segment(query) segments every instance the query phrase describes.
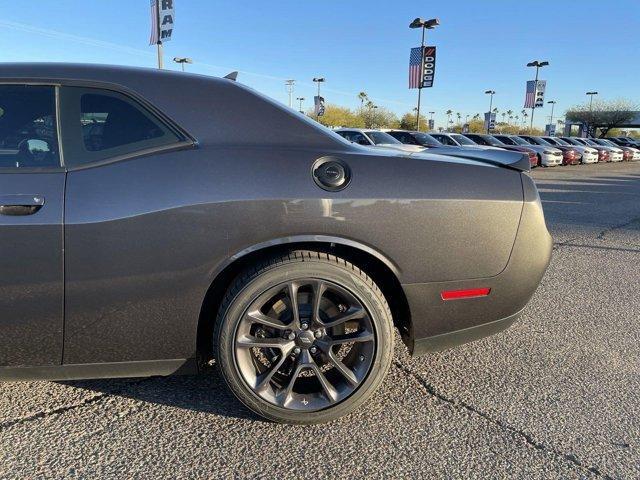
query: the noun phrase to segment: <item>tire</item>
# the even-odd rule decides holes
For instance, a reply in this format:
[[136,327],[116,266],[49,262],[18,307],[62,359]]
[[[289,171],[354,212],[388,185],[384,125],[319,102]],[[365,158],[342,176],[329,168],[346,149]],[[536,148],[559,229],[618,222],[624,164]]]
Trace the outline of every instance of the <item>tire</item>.
[[268,259],[240,274],[228,289],[218,313],[214,333],[214,341],[217,364],[229,388],[242,403],[255,413],[271,421],[294,424],[310,424],[330,421],[354,411],[369,398],[384,379],[393,355],[393,321],[387,301],[378,287],[366,273],[342,258],[316,251],[293,251],[286,254]]

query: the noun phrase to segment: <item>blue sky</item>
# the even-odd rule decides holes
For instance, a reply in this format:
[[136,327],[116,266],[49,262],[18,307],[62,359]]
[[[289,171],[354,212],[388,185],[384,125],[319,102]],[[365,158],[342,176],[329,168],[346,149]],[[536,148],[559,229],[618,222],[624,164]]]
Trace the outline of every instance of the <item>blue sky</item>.
[[[524,65],[534,59],[549,60],[550,66],[541,70],[541,78],[547,80],[547,97],[557,101],[556,112],[563,113],[569,106],[585,101],[586,90],[597,90],[601,99],[627,98],[639,103],[640,5],[637,0],[586,1],[481,1],[451,0],[446,2],[326,0],[322,2],[284,0],[280,1],[176,0],[176,23],[173,40],[165,45],[165,59],[170,69],[179,67],[168,61],[175,56],[191,56],[195,62],[188,70],[209,75],[223,75],[232,70],[241,70],[239,80],[282,102],[287,102],[284,79],[297,79],[295,96],[307,97],[307,108],[315,91],[311,78],[323,75],[327,80],[322,92],[328,102],[355,107],[357,92],[366,91],[375,103],[401,114],[415,107],[417,90],[407,90],[408,49],[419,44],[419,31],[407,28],[412,18],[440,18],[441,26],[428,33],[427,43],[438,46],[437,70],[434,88],[423,90],[423,111],[436,111],[436,123],[443,124],[446,110],[473,115],[489,108],[484,90],[495,89],[494,105],[501,110],[522,111],[525,81],[535,73]],[[70,0],[17,2],[4,0],[0,25],[0,61],[65,61],[156,66],[155,48],[148,45],[149,29],[149,0],[116,0],[102,1]],[[550,112],[548,106],[536,112],[535,124],[542,126]]]

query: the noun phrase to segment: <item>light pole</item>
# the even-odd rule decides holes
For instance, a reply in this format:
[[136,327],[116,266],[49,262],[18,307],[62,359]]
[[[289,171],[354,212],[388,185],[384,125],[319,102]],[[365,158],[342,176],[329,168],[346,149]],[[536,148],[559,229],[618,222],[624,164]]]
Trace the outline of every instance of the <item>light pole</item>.
[[289,100],[288,104],[291,109],[292,107],[292,95],[294,90],[295,80],[293,79],[289,79],[285,81],[285,87],[288,94],[288,100]]
[[547,104],[551,104],[552,105],[551,109],[550,120],[549,124],[552,125],[553,123],[554,109],[556,103],[558,103],[554,100],[549,100],[551,101],[547,101]]
[[491,115],[492,111],[492,102],[493,96],[496,92],[492,90],[488,90],[483,93],[490,95],[489,115],[489,117],[487,123],[486,133],[489,134],[490,132]]
[[535,95],[537,92],[537,86],[539,69],[550,64],[548,61],[541,61],[535,60],[527,64],[527,67],[536,67],[536,72],[534,84],[534,102],[531,108],[531,113],[530,128],[532,132],[533,126],[534,115],[535,103]]
[[302,106],[305,99],[304,97],[297,97],[296,100],[299,101],[299,109],[300,113],[305,113],[303,112],[303,108]]
[[598,92],[596,91],[585,92],[590,97],[589,110],[589,124],[590,122],[589,129],[589,133],[591,133],[592,127],[593,118],[592,111],[593,96],[598,94]]
[[[319,123],[320,102],[320,84],[326,81],[324,77],[314,77],[312,81],[317,83],[317,101],[318,103],[316,109],[316,119]],[[314,105],[315,107],[315,102]]]
[[438,18],[426,20],[419,18],[416,18],[410,23],[409,28],[413,29],[420,28],[422,29],[421,52],[420,82],[418,86],[418,96],[416,117],[417,131],[420,131],[420,112],[421,94],[424,72],[424,55],[425,35],[426,29],[434,29],[439,23]]
[[185,63],[188,64],[192,64],[193,62],[194,61],[190,58],[186,57],[175,57],[174,56],[173,61],[181,65],[183,73],[185,70],[185,66],[184,68]]

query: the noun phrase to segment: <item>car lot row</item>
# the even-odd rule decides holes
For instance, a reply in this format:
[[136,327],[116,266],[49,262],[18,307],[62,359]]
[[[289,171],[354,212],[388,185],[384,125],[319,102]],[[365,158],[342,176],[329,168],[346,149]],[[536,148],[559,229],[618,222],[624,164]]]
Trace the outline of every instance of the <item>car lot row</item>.
[[481,150],[496,149],[519,151],[528,155],[532,167],[541,166],[547,167],[605,162],[636,161],[640,160],[640,143],[629,137],[599,138],[562,137],[524,135],[431,132],[427,133],[404,130],[385,130],[341,128],[334,131],[351,142],[367,146],[400,150],[412,153],[435,149]]

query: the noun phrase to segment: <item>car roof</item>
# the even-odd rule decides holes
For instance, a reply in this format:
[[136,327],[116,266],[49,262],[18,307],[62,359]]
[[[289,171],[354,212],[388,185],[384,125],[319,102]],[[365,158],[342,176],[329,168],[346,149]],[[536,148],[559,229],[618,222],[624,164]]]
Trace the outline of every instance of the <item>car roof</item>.
[[117,89],[147,101],[177,123],[198,141],[221,145],[242,145],[260,147],[279,146],[296,148],[305,147],[329,148],[349,145],[347,141],[303,115],[237,82],[227,79],[176,71],[126,66],[64,63],[0,63],[0,80],[6,82],[68,84]]

